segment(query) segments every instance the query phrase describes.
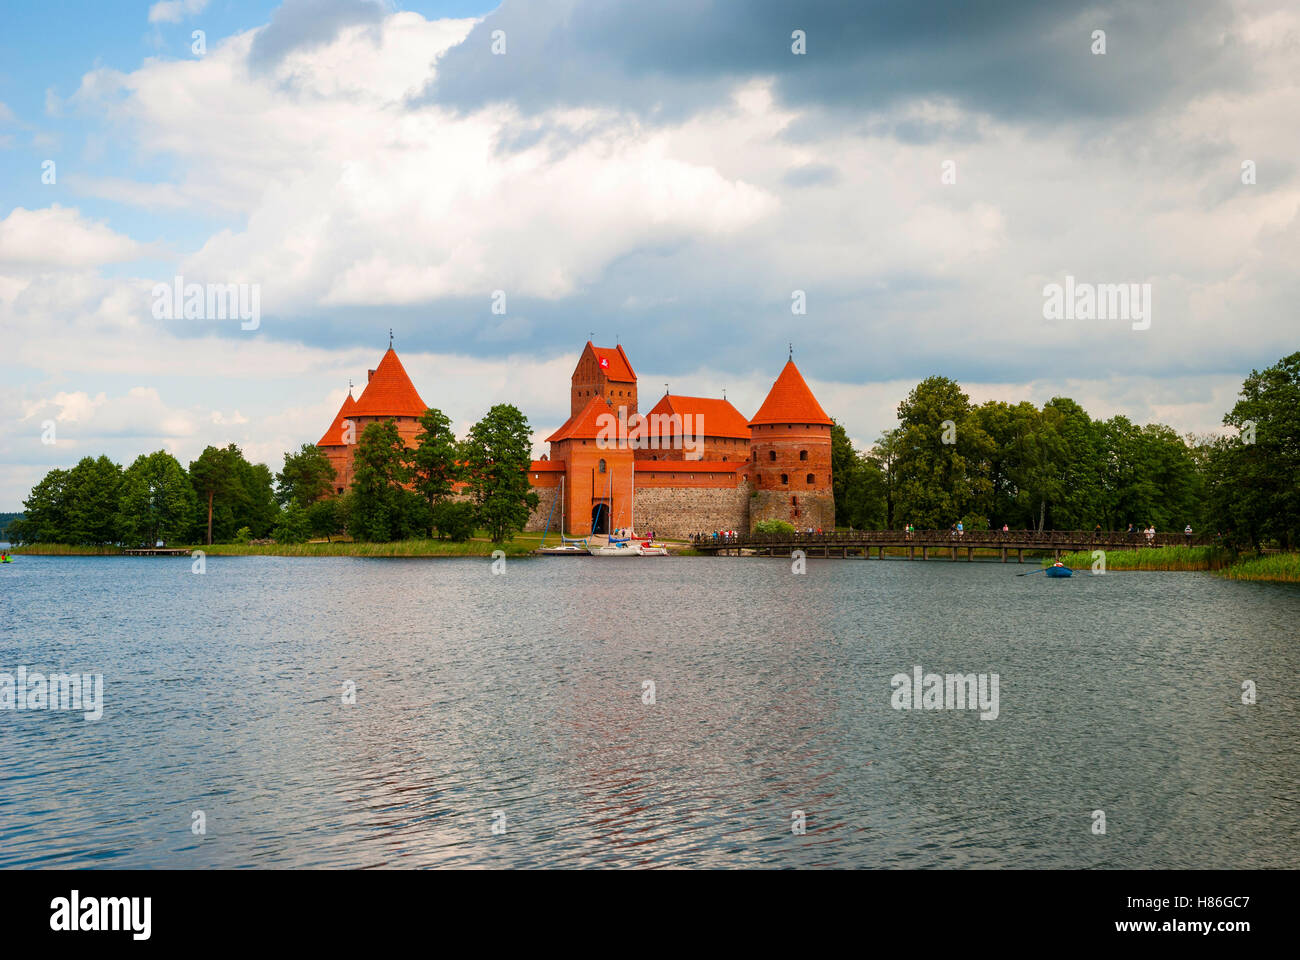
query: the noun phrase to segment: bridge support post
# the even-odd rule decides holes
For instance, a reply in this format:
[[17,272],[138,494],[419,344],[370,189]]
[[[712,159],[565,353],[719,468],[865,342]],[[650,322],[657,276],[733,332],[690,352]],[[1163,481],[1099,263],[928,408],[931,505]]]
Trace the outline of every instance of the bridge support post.
[[928,546],[923,544],[922,549],[922,559],[927,561],[928,557]]
[[885,548],[883,544],[878,547],[878,559],[883,561],[884,557],[884,550]]
[[968,562],[973,560],[973,547],[967,547],[967,558]]
[[1023,563],[1023,548],[1017,548],[1017,563]]
[[1004,545],[1001,549],[1001,562],[1006,563],[1007,561],[1007,549]]
[[951,555],[950,559],[955,562],[957,558],[957,548],[954,546],[950,548]]

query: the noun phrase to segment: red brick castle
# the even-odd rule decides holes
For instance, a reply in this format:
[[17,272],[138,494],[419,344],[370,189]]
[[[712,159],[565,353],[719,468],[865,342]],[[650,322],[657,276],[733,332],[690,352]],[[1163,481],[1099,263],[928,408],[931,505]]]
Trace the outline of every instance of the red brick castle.
[[[637,377],[622,347],[600,348],[588,341],[571,376],[571,416],[547,439],[550,454],[530,465],[530,480],[541,501],[526,529],[542,529],[548,521],[573,536],[627,527],[673,537],[716,530],[749,530],[758,520],[785,519],[799,528],[832,529],[834,514],[831,471],[831,420],[821,408],[792,359],[783,368],[757,413],[748,420],[726,399],[665,394],[644,417],[639,413]],[[336,490],[341,493],[352,481],[352,457],[356,440],[367,424],[393,418],[403,439],[412,446],[419,432],[418,419],[426,407],[390,344],[357,400],[350,393],[318,445],[336,469]]]

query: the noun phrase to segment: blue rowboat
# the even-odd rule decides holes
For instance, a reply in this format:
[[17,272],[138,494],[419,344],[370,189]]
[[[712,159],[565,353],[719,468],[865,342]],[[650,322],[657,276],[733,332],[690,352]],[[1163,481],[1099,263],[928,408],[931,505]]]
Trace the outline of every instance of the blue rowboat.
[[1071,576],[1073,571],[1069,567],[1063,566],[1048,566],[1045,571],[1047,576],[1053,578],[1067,578]]

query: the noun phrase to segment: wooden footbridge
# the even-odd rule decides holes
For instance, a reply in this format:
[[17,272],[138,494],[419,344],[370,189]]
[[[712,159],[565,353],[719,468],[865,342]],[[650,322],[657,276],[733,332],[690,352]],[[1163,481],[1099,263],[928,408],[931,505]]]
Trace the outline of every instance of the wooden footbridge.
[[797,549],[812,557],[841,558],[858,557],[867,559],[874,550],[879,559],[884,559],[886,551],[906,550],[906,559],[928,559],[933,555],[957,560],[960,552],[967,561],[973,560],[975,550],[997,551],[1005,564],[1012,552],[1018,562],[1023,562],[1025,553],[1050,553],[1058,559],[1063,553],[1098,550],[1122,550],[1171,545],[1209,545],[1213,538],[1171,533],[1155,534],[1150,540],[1142,533],[1075,531],[967,531],[959,535],[947,529],[909,532],[899,531],[837,531],[818,533],[714,535],[706,534],[694,537],[691,542],[695,550],[712,555],[790,556]]

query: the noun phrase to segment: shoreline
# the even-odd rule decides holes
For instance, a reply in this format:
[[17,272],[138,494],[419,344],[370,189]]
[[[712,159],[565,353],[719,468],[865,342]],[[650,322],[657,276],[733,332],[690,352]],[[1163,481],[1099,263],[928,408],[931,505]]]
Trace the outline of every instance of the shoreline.
[[[1281,553],[1234,557],[1226,548],[1169,546],[1105,552],[1105,572],[1208,572],[1227,579],[1262,582],[1300,583],[1300,553]],[[1061,561],[1076,570],[1089,571],[1093,561],[1089,551],[1061,555]]]

